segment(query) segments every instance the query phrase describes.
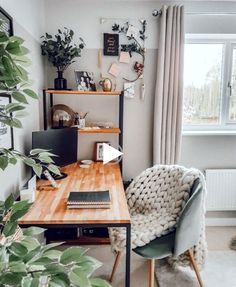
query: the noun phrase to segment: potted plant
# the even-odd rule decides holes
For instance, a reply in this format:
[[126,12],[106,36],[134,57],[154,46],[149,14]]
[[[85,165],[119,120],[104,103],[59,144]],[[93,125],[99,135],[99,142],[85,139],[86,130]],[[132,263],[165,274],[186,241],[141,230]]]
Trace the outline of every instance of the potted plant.
[[[19,287],[55,286],[65,287],[70,286],[107,287],[111,286],[105,281],[98,278],[91,278],[92,272],[102,264],[95,259],[86,255],[86,250],[80,247],[72,247],[62,251],[54,249],[61,243],[57,243],[42,245],[34,236],[43,233],[44,229],[36,227],[27,228],[22,231],[17,224],[17,220],[27,213],[31,204],[25,201],[17,201],[16,203],[12,194],[4,201],[0,201],[0,287],[12,286]],[[23,66],[28,66],[30,62],[26,55],[30,52],[22,45],[24,40],[18,37],[8,37],[5,33],[0,31],[0,92],[9,95],[14,99],[14,103],[11,103],[5,106],[0,106],[0,123],[9,126],[17,128],[21,128],[22,124],[20,120],[26,106],[28,97],[37,98],[37,96],[32,90],[28,88],[29,82],[28,73]],[[59,173],[58,169],[53,163],[51,152],[40,149],[31,150],[28,156],[16,150],[11,150],[1,147],[0,148],[0,172],[3,172],[9,164],[15,165],[18,160],[23,160],[24,163],[33,168],[37,175],[41,175],[42,171],[42,166],[55,173]]]
[[80,36],[80,43],[78,44],[73,43],[74,31],[65,27],[63,32],[58,28],[58,34],[53,36],[47,33],[41,37],[43,40],[41,45],[42,55],[47,56],[49,62],[57,69],[58,77],[54,81],[54,88],[57,90],[63,90],[67,89],[67,80],[63,78],[63,74],[70,64],[76,61],[74,59],[81,56],[81,52],[85,45],[83,40]]

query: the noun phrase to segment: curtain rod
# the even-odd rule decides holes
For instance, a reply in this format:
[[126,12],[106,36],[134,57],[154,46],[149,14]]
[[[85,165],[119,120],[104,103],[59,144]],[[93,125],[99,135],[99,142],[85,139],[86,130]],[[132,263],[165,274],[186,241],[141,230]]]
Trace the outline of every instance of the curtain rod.
[[[236,12],[185,12],[186,15],[199,15],[216,16],[221,16],[232,15],[236,15]],[[152,15],[155,17],[160,16],[162,14],[162,10],[161,9],[159,10],[155,9],[154,11],[153,9]]]

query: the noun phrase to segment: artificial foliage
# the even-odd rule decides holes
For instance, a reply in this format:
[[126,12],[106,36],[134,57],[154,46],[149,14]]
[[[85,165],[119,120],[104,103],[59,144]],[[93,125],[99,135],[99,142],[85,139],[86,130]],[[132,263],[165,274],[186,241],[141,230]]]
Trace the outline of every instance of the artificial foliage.
[[57,71],[62,72],[71,64],[75,62],[75,58],[80,57],[82,49],[85,47],[85,43],[81,37],[79,37],[80,42],[76,45],[73,41],[74,34],[73,30],[64,27],[64,32],[58,29],[58,33],[53,36],[47,33],[41,37],[43,41],[41,45],[42,55],[47,56],[49,62],[55,67],[56,67]]
[[91,257],[86,255],[87,249],[79,247],[71,247],[64,250],[55,249],[62,243],[54,243],[43,245],[34,237],[46,231],[45,229],[37,227],[30,227],[23,230],[22,234],[15,238],[14,235],[19,228],[17,220],[27,213],[31,205],[25,201],[14,202],[14,198],[11,194],[4,202],[0,200],[0,287],[6,286],[23,287],[36,287],[40,286],[59,287],[109,287],[110,285],[104,280],[97,278],[90,278],[93,272],[103,264]]
[[[23,45],[24,41],[22,38],[14,36],[10,37],[4,32],[0,30],[0,94],[8,95],[12,98],[13,102],[6,105],[7,106],[0,105],[0,122],[1,124],[15,128],[22,128],[21,118],[27,114],[25,110],[28,104],[28,98],[38,99],[38,97],[34,91],[30,87],[32,82],[29,78],[28,71],[25,69],[32,64],[30,60],[27,56],[30,51]],[[52,158],[54,155],[48,151],[39,149],[33,150],[27,155],[26,155],[19,151],[3,148],[5,147],[0,146],[0,169],[5,170],[9,164],[14,165],[16,164],[18,160],[22,160],[27,165],[31,167],[38,176],[40,176],[44,168],[45,168],[57,174],[61,174],[56,166],[55,166]]]
[[134,79],[130,80],[125,78],[123,79],[129,82],[134,82],[138,80],[143,74],[145,61],[145,51],[146,53],[145,44],[145,40],[147,39],[146,32],[147,21],[145,20],[140,20],[142,28],[138,31],[138,35],[130,35],[132,36],[127,35],[128,30],[130,25],[128,21],[122,26],[118,24],[113,24],[112,29],[112,31],[117,32],[126,36],[128,40],[128,44],[121,44],[121,51],[124,52],[128,52],[130,56],[131,58],[134,52],[138,54],[142,57],[142,61],[141,63],[136,61],[133,68],[137,75]]
[[126,35],[128,30],[129,28],[129,22],[127,22],[122,26],[118,24],[114,24],[112,27],[112,31],[120,33],[125,35],[130,42],[131,40],[131,43],[121,45],[121,51],[128,52],[129,52],[130,56],[131,57],[132,57],[132,53],[137,53],[141,55],[143,57],[145,53],[145,49],[143,44],[142,46],[139,41],[140,40],[144,43],[147,38],[146,34],[146,28],[147,24],[146,20],[142,20],[141,23],[142,27],[139,31],[138,39],[135,38],[137,37],[132,36],[128,36]]
[[[87,250],[80,247],[71,247],[63,251],[56,249],[62,243],[55,243],[44,245],[39,242],[35,237],[46,230],[38,227],[32,227],[26,228],[22,231],[18,225],[17,221],[28,212],[31,204],[26,201],[15,201],[12,194],[4,201],[0,201],[0,287],[47,287],[109,287],[110,285],[104,280],[97,278],[91,278],[93,271],[102,265],[95,259],[86,255]],[[30,52],[23,45],[24,40],[18,37],[8,37],[5,33],[0,31],[0,93],[6,94],[12,97],[14,102],[4,106],[0,106],[0,123],[17,128],[22,128],[22,124],[20,119],[24,114],[27,105],[29,97],[37,99],[37,95],[29,87],[31,82],[28,77],[28,72],[24,68],[30,65],[30,61],[26,55]],[[39,149],[31,150],[28,156],[16,150],[11,150],[0,147],[0,168],[2,173],[9,164],[16,164],[18,160],[23,160],[24,163],[33,168],[34,172],[39,176],[45,168],[55,173],[59,173],[58,167],[54,165],[50,151]]]

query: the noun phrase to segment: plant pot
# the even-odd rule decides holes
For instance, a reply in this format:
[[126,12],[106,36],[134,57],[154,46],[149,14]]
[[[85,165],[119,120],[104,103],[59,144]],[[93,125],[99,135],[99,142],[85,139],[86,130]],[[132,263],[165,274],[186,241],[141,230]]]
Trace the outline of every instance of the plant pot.
[[54,86],[55,90],[66,90],[67,88],[67,81],[64,77],[63,79],[63,72],[61,71],[57,71],[58,75],[58,77],[54,79]]

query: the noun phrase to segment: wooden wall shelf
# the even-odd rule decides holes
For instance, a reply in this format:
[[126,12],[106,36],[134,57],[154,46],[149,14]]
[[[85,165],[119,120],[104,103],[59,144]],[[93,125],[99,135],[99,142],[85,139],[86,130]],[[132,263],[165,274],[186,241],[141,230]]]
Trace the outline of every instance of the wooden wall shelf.
[[104,134],[102,133],[109,134],[120,134],[121,132],[120,128],[102,128],[98,129],[78,129],[78,132],[82,134],[100,134],[98,133]]
[[120,96],[121,92],[119,91],[110,92],[98,91],[88,91],[70,90],[46,90],[46,93],[53,94],[58,94],[67,95],[65,94],[72,95],[82,95],[87,96],[85,95],[100,96]]

